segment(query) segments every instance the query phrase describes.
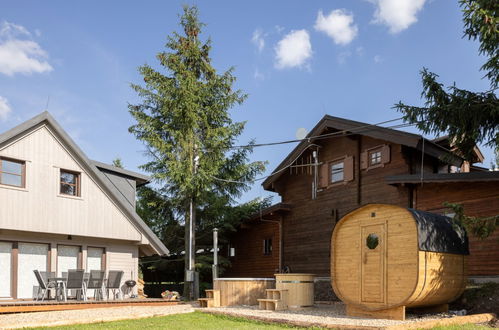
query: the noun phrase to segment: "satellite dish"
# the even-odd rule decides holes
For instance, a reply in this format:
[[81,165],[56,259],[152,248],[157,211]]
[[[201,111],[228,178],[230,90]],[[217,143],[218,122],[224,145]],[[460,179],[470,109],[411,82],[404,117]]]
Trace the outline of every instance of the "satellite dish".
[[296,132],[296,138],[302,140],[300,139],[304,139],[307,136],[308,132],[305,128],[298,128]]

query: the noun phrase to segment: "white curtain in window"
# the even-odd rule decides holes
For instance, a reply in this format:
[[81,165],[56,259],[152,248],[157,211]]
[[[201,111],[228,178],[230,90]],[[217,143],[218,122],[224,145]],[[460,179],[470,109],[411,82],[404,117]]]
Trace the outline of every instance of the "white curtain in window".
[[18,298],[33,298],[38,288],[38,282],[34,274],[34,270],[38,270],[42,272],[47,271],[47,266],[48,244],[23,243],[19,243],[18,266]]
[[87,251],[87,271],[94,270],[101,270],[102,264],[102,259],[104,251],[103,248],[91,248],[89,247]]
[[58,250],[57,261],[57,273],[60,278],[63,272],[67,272],[70,269],[78,269],[78,256],[80,251],[80,247],[76,246],[59,245],[57,249]]
[[0,298],[7,298],[11,297],[11,275],[12,267],[11,263],[12,251],[12,243],[4,242],[0,242]]

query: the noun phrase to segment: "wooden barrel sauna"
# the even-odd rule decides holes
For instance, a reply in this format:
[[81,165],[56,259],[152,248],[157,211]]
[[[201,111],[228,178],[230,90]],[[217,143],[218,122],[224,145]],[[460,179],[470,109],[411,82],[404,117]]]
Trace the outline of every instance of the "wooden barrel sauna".
[[218,278],[214,280],[214,290],[220,290],[220,305],[223,306],[250,305],[257,305],[258,303],[257,299],[266,296],[266,289],[275,289],[275,278]]
[[332,235],[331,272],[333,287],[336,294],[347,306],[347,315],[396,319],[405,319],[405,307],[416,308],[433,306],[433,311],[445,311],[448,303],[458,298],[465,288],[466,278],[466,260],[469,253],[466,232],[449,218],[441,215],[391,205],[371,204],[357,209],[343,217],[336,226]]
[[311,307],[314,303],[314,282],[315,274],[289,273],[283,273],[281,274],[275,274],[276,282],[276,289],[281,290],[288,290],[287,299],[287,304],[289,308],[294,308]]

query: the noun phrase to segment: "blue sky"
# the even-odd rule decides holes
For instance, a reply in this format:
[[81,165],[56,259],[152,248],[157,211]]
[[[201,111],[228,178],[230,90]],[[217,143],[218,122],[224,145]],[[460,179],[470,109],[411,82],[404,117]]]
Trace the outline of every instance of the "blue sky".
[[[49,98],[48,109],[90,157],[107,163],[119,155],[128,169],[135,170],[146,161],[142,146],[127,130],[133,122],[126,105],[139,101],[128,84],[142,82],[136,67],[145,63],[156,65],[155,55],[163,49],[167,35],[178,28],[178,16],[184,3],[196,4],[200,11],[200,19],[207,24],[203,36],[211,36],[213,43],[212,59],[215,66],[220,72],[234,65],[238,88],[250,95],[243,105],[232,110],[233,118],[238,121],[247,120],[246,130],[239,142],[245,143],[254,137],[258,143],[293,139],[298,128],[310,129],[326,114],[372,123],[401,117],[391,106],[400,100],[410,104],[420,104],[421,83],[418,72],[423,66],[439,74],[442,82],[477,91],[488,89],[489,85],[479,70],[485,59],[478,56],[478,44],[462,38],[462,16],[457,1],[441,0],[256,1],[80,1],[20,1],[0,2],[0,133],[32,117],[45,109]],[[267,160],[269,173],[288,153],[294,145],[258,148],[252,156],[252,160]],[[243,196],[241,200],[267,195],[258,183],[254,188]],[[487,167],[492,157],[491,149],[483,148]]]

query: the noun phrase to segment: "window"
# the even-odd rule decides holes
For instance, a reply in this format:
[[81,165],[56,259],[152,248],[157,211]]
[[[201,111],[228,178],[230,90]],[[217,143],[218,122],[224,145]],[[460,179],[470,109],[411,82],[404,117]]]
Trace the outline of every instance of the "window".
[[370,249],[375,249],[379,244],[379,239],[378,235],[372,233],[368,235],[366,239],[366,246]]
[[263,244],[263,249],[264,255],[271,255],[272,251],[272,239],[264,239]]
[[67,195],[76,196],[80,196],[80,174],[78,173],[60,169],[60,194]]
[[369,154],[369,165],[371,166],[379,164],[381,164],[382,160],[382,153],[380,149],[372,151]]
[[21,187],[25,187],[25,162],[17,160],[2,158],[0,158],[0,184],[8,185],[12,186]]
[[330,173],[330,181],[331,183],[340,182],[344,180],[344,161],[342,161],[331,164]]

